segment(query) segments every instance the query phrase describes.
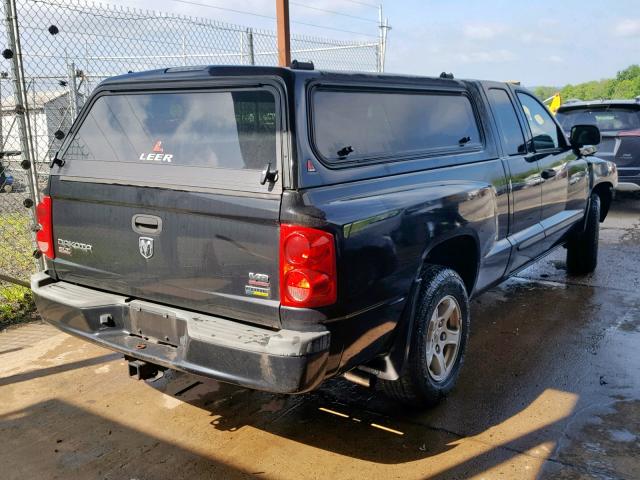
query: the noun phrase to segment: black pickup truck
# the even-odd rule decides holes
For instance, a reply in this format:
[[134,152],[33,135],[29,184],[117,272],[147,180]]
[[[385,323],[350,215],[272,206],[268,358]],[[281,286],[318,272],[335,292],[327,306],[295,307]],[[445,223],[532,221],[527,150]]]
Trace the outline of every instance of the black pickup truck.
[[599,224],[606,216],[617,180],[616,165],[593,156],[600,137],[597,127],[576,125],[568,139],[544,106],[525,89],[505,83],[262,67],[213,67],[169,68],[111,78],[98,87],[71,128],[53,165],[47,194],[37,207],[39,251],[47,258],[48,272],[33,275],[32,287],[41,316],[61,330],[122,353],[129,359],[131,374],[144,379],[171,368],[272,392],[295,393],[314,389],[326,378],[340,375],[364,385],[376,383],[395,399],[414,405],[433,405],[454,386],[469,337],[469,298],[493,286],[559,246],[567,247],[567,268],[573,274],[585,274],[596,268]]

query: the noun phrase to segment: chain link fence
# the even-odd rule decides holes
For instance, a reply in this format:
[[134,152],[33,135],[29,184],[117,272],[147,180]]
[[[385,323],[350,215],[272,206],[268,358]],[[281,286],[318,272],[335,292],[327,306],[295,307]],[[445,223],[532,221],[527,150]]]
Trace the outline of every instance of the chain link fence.
[[[7,46],[0,64],[0,147],[0,255],[0,280],[24,283],[35,269],[43,267],[42,260],[34,257],[34,205],[47,182],[49,165],[61,143],[55,134],[59,130],[66,133],[86,98],[102,79],[129,72],[176,66],[213,64],[277,65],[277,40],[275,32],[222,23],[211,19],[92,3],[86,0],[2,0],[1,8],[5,21],[0,28],[0,38],[7,40]],[[359,43],[303,36],[291,36],[292,59],[313,61],[318,68],[338,70],[377,71],[381,69],[383,44],[377,40]]]

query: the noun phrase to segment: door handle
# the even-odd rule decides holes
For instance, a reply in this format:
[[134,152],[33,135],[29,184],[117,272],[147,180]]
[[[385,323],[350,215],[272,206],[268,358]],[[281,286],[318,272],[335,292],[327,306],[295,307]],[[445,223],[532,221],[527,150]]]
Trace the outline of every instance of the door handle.
[[546,169],[541,172],[541,177],[546,180],[547,179],[549,179],[555,177],[557,173],[556,170],[552,169]]
[[162,230],[162,219],[159,217],[151,215],[137,214],[132,217],[132,228],[136,233],[143,234],[159,234]]

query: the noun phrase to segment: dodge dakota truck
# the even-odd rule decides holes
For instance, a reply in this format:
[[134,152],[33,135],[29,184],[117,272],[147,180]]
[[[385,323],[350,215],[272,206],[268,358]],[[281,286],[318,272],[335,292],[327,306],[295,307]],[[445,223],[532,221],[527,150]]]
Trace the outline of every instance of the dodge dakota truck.
[[39,252],[46,259],[47,271],[32,276],[32,288],[40,315],[59,329],[125,355],[131,375],[146,380],[169,368],[270,392],[297,393],[313,390],[329,377],[342,376],[363,385],[376,385],[396,400],[420,407],[433,405],[453,388],[462,365],[470,330],[469,300],[559,247],[566,247],[569,274],[589,274],[597,265],[599,223],[606,217],[617,181],[616,165],[594,155],[601,136],[595,125],[574,125],[568,136],[539,100],[523,87],[506,83],[379,74],[323,72],[302,64],[295,68],[232,66],[182,67],[122,75],[104,81],[88,99],[53,161],[48,190],[37,207]]

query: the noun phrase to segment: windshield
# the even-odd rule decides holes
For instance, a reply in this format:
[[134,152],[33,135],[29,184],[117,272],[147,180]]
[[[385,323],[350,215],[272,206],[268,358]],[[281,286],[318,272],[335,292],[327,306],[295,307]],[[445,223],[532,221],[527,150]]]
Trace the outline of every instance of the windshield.
[[276,120],[274,95],[266,90],[244,90],[234,91],[128,94],[104,95],[97,99],[62,156],[68,162],[118,162],[170,166],[205,167],[244,170],[261,170],[267,163],[275,163],[276,153]]
[[613,131],[632,130],[640,128],[640,111],[634,109],[614,108],[597,108],[587,109],[585,108],[566,111],[557,113],[557,119],[566,131],[570,131],[574,125],[595,125],[602,131]]

